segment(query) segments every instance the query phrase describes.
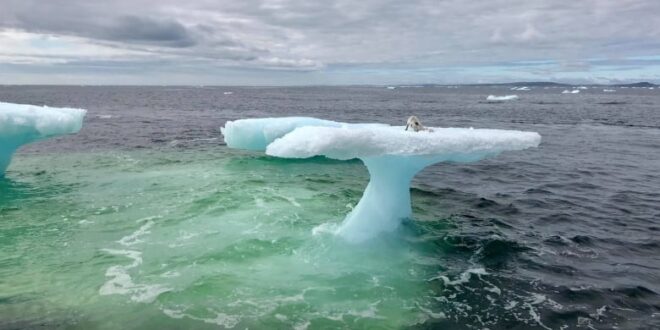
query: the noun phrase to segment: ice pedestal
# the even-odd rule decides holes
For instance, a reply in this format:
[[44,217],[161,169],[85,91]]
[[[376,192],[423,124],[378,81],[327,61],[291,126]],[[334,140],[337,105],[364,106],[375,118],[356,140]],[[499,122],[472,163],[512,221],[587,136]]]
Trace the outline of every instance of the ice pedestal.
[[[348,214],[337,233],[349,241],[358,242],[366,240],[379,233],[396,229],[402,220],[411,216],[410,192],[410,183],[415,174],[431,164],[442,162],[472,162],[509,150],[519,150],[538,146],[541,140],[539,133],[505,130],[458,128],[434,128],[430,130],[417,132],[405,131],[403,127],[397,127],[379,124],[350,124],[338,123],[319,126],[307,126],[296,119],[294,124],[290,118],[257,119],[259,124],[250,125],[248,120],[242,120],[242,127],[253,127],[256,131],[244,131],[239,133],[251,136],[264,136],[263,127],[290,127],[290,132],[279,131],[278,136],[270,141],[264,140],[266,154],[286,158],[306,158],[320,155],[330,158],[343,160],[356,158],[361,159],[368,169],[370,176],[370,181],[361,199],[352,212]],[[240,140],[237,136],[227,136],[238,132],[225,129],[223,133],[229,147],[242,147],[232,142]],[[264,121],[271,124],[262,125]],[[235,124],[228,122],[229,127]]]
[[76,133],[81,129],[86,110],[66,108],[53,108],[0,102],[0,177],[4,175],[6,169],[9,165],[14,152],[21,146],[28,143],[48,138],[65,134]]
[[375,233],[395,230],[402,219],[409,218],[412,214],[410,192],[410,183],[415,174],[424,167],[412,164],[409,158],[394,156],[383,156],[361,159],[367,167],[370,175],[370,180],[359,202],[347,216],[337,231],[340,235],[351,241],[362,241],[367,239]]
[[9,165],[12,156],[15,151],[15,148],[12,148],[8,146],[0,146],[0,177],[2,177],[3,176],[6,169]]

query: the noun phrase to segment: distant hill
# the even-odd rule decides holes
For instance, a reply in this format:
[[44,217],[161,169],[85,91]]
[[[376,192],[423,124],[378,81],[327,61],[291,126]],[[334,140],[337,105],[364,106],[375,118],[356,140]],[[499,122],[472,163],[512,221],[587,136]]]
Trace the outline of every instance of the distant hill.
[[569,88],[575,86],[596,86],[619,87],[638,87],[642,88],[655,87],[660,87],[660,86],[649,82],[641,82],[626,84],[570,84],[553,82],[535,81],[520,81],[522,82],[504,83],[485,83],[463,84],[420,84],[415,86],[425,87],[448,86],[503,86],[520,87],[524,86],[529,87],[556,87]]
[[566,87],[582,85],[585,86],[600,86],[623,87],[640,87],[644,88],[653,87],[658,87],[658,85],[652,83],[646,82],[641,82],[626,84],[614,84],[610,85],[602,84],[569,84],[550,82],[517,82],[513,83],[505,83],[495,84],[493,85],[510,86],[517,86],[540,87]]
[[624,84],[620,84],[612,85],[610,86],[617,87],[640,87],[644,88],[653,87],[658,87],[658,85],[652,83],[646,82],[637,82],[639,83]]
[[486,83],[464,84],[461,85],[468,86],[512,86],[510,87],[516,86],[523,87],[521,86],[534,87],[568,87],[573,85],[553,82],[546,82],[533,81],[529,82],[524,82],[502,83]]

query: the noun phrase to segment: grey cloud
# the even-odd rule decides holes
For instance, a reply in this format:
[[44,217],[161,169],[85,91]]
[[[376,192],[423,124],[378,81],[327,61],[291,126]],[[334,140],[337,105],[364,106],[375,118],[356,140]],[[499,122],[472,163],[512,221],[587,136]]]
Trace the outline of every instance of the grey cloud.
[[194,39],[186,28],[178,22],[173,20],[159,20],[147,17],[140,17],[139,16],[124,16],[117,18],[109,28],[100,29],[99,35],[110,40],[130,42],[141,42],[163,46],[176,47],[188,47],[192,46],[196,43]]
[[0,26],[22,29],[26,31],[79,36],[94,39],[168,47],[192,47],[196,42],[192,33],[174,18],[156,18],[148,16],[139,16],[132,14],[123,14],[111,7],[90,6],[83,3],[56,1],[14,1],[10,0],[8,8],[9,17],[0,21]]

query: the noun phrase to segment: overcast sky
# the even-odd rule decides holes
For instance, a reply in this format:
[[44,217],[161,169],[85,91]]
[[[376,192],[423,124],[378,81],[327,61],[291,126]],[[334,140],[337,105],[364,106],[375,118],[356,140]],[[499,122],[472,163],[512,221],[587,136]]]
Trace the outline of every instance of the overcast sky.
[[0,0],[0,84],[133,84],[252,85],[367,84],[463,83],[518,81],[522,80],[605,83],[642,80],[660,82],[660,0],[489,0],[485,1],[443,0],[120,0],[106,1],[76,0]]

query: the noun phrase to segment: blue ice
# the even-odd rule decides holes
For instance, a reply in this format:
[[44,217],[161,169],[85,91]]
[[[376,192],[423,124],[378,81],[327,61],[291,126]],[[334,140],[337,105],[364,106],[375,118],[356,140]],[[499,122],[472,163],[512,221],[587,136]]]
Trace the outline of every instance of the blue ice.
[[81,129],[86,110],[79,109],[42,107],[38,106],[8,103],[0,102],[0,177],[4,175],[5,171],[9,165],[14,152],[23,145],[32,142],[60,135],[75,133]]
[[406,131],[403,126],[392,126],[380,124],[348,124],[308,118],[283,118],[245,119],[227,123],[223,131],[228,147],[264,151],[269,155],[284,158],[304,158],[319,156],[343,160],[358,158],[366,165],[370,175],[370,180],[358,204],[346,217],[336,233],[350,242],[362,242],[380,233],[395,230],[403,220],[412,216],[410,193],[410,185],[414,176],[427,166],[441,162],[474,162],[504,151],[522,150],[539,145],[541,138],[538,133],[508,130],[457,128],[432,128],[421,132]]

